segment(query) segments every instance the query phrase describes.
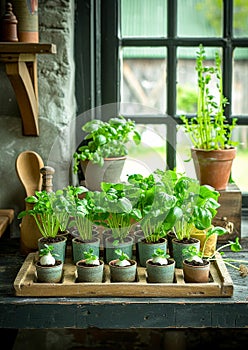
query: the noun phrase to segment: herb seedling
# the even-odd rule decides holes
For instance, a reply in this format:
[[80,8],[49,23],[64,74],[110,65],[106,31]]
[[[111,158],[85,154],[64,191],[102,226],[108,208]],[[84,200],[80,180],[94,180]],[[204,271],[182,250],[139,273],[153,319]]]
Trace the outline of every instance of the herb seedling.
[[157,248],[152,255],[152,262],[155,264],[164,265],[168,265],[168,259],[170,258],[169,254],[166,253],[166,251],[160,248]]
[[85,262],[87,265],[96,265],[96,266],[100,265],[99,257],[96,255],[92,253],[94,252],[92,248],[90,248],[89,251],[86,251],[84,252]]
[[120,249],[116,249],[115,252],[119,257],[116,262],[115,265],[120,266],[130,266],[131,264],[129,260],[130,260],[129,256],[124,252]]
[[44,248],[41,248],[39,252],[40,259],[40,263],[42,266],[51,265],[55,265],[56,261],[55,257],[59,255],[55,253],[52,253],[54,249],[54,246],[50,245],[44,244]]

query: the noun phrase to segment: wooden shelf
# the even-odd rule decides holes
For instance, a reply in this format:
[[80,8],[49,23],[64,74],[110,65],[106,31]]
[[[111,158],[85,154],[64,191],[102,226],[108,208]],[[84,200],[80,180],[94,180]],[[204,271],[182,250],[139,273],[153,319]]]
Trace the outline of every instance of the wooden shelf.
[[38,95],[37,60],[36,54],[56,54],[56,47],[54,44],[40,43],[12,43],[0,42],[0,62],[5,62],[6,72],[14,90],[21,114],[23,125],[23,135],[32,136],[39,136],[38,115]]

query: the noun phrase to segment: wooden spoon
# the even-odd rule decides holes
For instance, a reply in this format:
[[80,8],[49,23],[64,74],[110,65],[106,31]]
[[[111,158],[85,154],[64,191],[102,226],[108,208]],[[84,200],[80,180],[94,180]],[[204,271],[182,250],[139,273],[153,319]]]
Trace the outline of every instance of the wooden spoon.
[[40,170],[44,165],[42,158],[34,151],[25,151],[20,153],[16,160],[16,170],[20,180],[22,183],[26,191],[26,195],[29,196],[34,195],[36,191],[40,191],[42,186],[42,176]]
[[[44,167],[43,159],[35,152],[31,151],[25,151],[20,153],[16,160],[16,170],[20,180],[25,188],[27,196],[35,195],[35,191],[41,191],[42,185],[42,175],[40,169]],[[32,215],[26,215],[22,220],[20,227],[20,247],[21,253],[26,254],[38,250],[38,240],[41,236],[41,234],[34,219]],[[33,208],[33,204],[29,203],[25,203],[25,210],[29,210]]]

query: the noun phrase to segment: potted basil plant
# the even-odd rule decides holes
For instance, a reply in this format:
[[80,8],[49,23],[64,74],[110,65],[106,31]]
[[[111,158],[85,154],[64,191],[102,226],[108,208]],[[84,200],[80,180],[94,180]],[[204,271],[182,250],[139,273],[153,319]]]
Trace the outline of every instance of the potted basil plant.
[[174,226],[177,214],[173,215],[171,214],[176,204],[177,199],[173,192],[174,190],[174,171],[161,171],[161,173],[155,172],[151,174],[152,178],[149,175],[149,180],[150,186],[143,188],[142,183],[136,183],[134,184],[140,188],[140,196],[137,196],[138,199],[136,203],[141,209],[142,218],[140,222],[141,229],[145,237],[138,240],[138,252],[140,265],[144,267],[146,266],[146,262],[151,256],[155,248],[167,250],[167,241],[166,236],[169,230]]
[[[223,88],[221,64],[221,58],[217,51],[215,55],[215,66],[208,67],[205,63],[206,55],[203,45],[201,44],[197,53],[196,63],[196,67],[198,83],[198,88],[197,111],[196,116],[190,119],[185,116],[181,116],[185,132],[188,134],[193,146],[191,152],[195,167],[197,177],[201,184],[209,184],[217,190],[225,190],[229,181],[233,160],[236,155],[236,145],[239,143],[232,141],[232,132],[236,125],[236,120],[234,117],[230,122],[225,115],[225,107],[228,102],[227,98],[223,94]],[[213,93],[211,90],[210,85],[215,78],[218,94],[216,98]]]
[[135,208],[128,196],[129,190],[129,184],[120,183],[116,184],[102,182],[102,191],[89,191],[88,195],[94,203],[95,207],[95,214],[94,221],[97,225],[101,225],[109,230],[111,234],[105,240],[105,258],[107,263],[115,258],[116,258],[116,249],[118,248],[122,249],[125,253],[131,256],[133,247],[133,239],[130,234],[131,228],[133,223],[141,219],[141,214],[139,209]]
[[182,251],[186,246],[195,245],[199,251],[200,247],[200,240],[191,237],[191,233],[194,228],[201,230],[209,228],[212,224],[212,220],[217,213],[217,209],[220,205],[218,202],[219,192],[214,190],[215,189],[207,185],[200,185],[198,180],[185,176],[181,176],[176,183],[174,189],[177,200],[175,208],[179,213],[181,211],[180,219],[176,221],[173,230],[175,236],[172,240],[173,256],[176,261],[176,267],[181,269],[183,260]]
[[90,190],[101,190],[101,182],[107,182],[116,183],[120,182],[120,178],[128,151],[127,145],[129,141],[133,141],[137,146],[141,141],[140,133],[136,129],[135,122],[122,116],[117,116],[119,117],[111,118],[107,121],[104,121],[96,119],[89,121],[82,126],[82,130],[87,133],[84,139],[86,143],[77,149],[73,156],[74,160],[74,173],[78,173],[79,166],[81,166],[84,174],[86,187]]
[[[18,214],[18,218],[20,219],[27,215],[32,215],[41,233],[42,237],[38,239],[38,249],[44,248],[45,244],[54,246],[54,253],[59,254],[59,260],[62,260],[64,263],[65,258],[66,248],[66,243],[67,237],[58,235],[60,224],[59,219],[53,207],[52,203],[54,199],[54,193],[44,191],[36,191],[34,196],[30,196],[26,197],[25,202],[33,204],[32,209],[27,210],[23,211]],[[29,233],[32,234],[32,232]]]
[[69,228],[73,228],[71,233],[73,237],[72,240],[72,250],[74,264],[75,263],[83,258],[84,258],[84,251],[87,251],[92,248],[95,255],[99,256],[100,248],[100,239],[93,234],[94,230],[95,205],[90,195],[90,191],[82,186],[70,186],[70,191],[74,198],[71,206],[70,207],[70,213],[71,219],[69,224]]

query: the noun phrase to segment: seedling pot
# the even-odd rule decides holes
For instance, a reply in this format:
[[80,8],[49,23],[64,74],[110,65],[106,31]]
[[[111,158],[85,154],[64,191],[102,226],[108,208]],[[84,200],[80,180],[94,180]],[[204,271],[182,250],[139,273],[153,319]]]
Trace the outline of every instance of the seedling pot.
[[120,266],[116,265],[116,263],[118,259],[117,259],[109,262],[110,272],[111,278],[111,282],[134,282],[136,278],[137,270],[137,262],[134,260],[129,260],[131,264],[132,265],[126,266]]
[[192,283],[208,283],[209,281],[210,262],[208,261],[206,261],[206,265],[202,266],[194,266],[189,263],[185,260],[183,262],[183,268],[184,278],[185,282]]
[[77,273],[78,277],[78,282],[100,283],[101,283],[103,279],[103,274],[104,262],[102,261],[100,261],[100,265],[85,265],[85,260],[79,260],[76,264]]
[[169,263],[166,265],[156,265],[152,263],[152,259],[148,259],[146,262],[147,279],[149,283],[173,283],[174,280],[175,262],[173,259],[169,259]]
[[63,264],[61,260],[56,260],[56,265],[52,266],[44,266],[40,265],[38,261],[35,264],[36,269],[37,277],[38,282],[47,283],[57,283],[61,281],[63,270]]

